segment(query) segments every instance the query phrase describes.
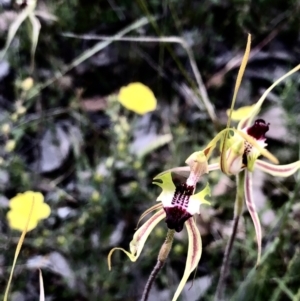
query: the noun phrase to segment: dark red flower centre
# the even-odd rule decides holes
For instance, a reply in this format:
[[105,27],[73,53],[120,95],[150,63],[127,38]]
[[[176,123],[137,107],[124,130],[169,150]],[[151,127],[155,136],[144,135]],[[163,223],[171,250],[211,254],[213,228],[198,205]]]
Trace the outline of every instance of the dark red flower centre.
[[179,184],[176,188],[171,204],[173,205],[169,207],[164,207],[164,209],[166,213],[166,218],[165,222],[166,222],[169,229],[173,229],[177,232],[180,232],[183,228],[184,222],[192,216],[187,210],[188,205],[190,196],[193,194],[194,190],[194,186],[190,186],[185,183]]
[[269,122],[267,125],[266,122],[262,119],[257,119],[253,125],[247,129],[247,134],[251,136],[257,140],[261,139],[265,139],[265,134],[269,129]]

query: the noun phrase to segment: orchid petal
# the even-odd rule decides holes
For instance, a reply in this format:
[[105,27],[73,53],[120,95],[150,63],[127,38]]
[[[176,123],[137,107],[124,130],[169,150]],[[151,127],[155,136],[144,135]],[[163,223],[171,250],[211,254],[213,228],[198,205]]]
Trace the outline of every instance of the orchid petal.
[[138,226],[141,220],[146,216],[153,211],[157,210],[162,208],[162,203],[158,203],[160,204],[157,204],[151,207],[142,213],[142,214],[139,219],[137,225],[137,229],[138,227]]
[[255,229],[257,241],[258,249],[257,263],[255,264],[258,266],[260,262],[261,254],[261,242],[262,238],[261,227],[258,215],[256,211],[255,204],[253,198],[252,190],[253,186],[252,181],[252,173],[247,170],[245,172],[245,201],[249,212],[253,222]]
[[[235,85],[233,99],[232,97],[231,107],[229,111],[229,116],[227,124],[227,128],[231,127],[230,126],[232,113],[233,111],[237,95],[246,67],[249,57],[250,53],[251,43],[251,36],[252,35],[248,34],[247,42],[245,51],[243,57],[238,73]],[[227,137],[227,134],[225,134],[225,137]]]
[[273,83],[263,94],[254,107],[251,115],[246,117],[245,119],[241,120],[238,127],[239,129],[250,126],[254,117],[256,116],[260,109],[264,101],[271,90],[275,87],[282,81],[289,76],[296,72],[300,69],[300,64],[285,74]]
[[185,268],[183,276],[179,284],[172,300],[172,301],[176,301],[177,300],[191,273],[197,266],[201,257],[202,251],[202,243],[200,234],[198,230],[194,219],[190,217],[185,223],[187,230],[189,243],[188,248],[187,259]]
[[264,161],[260,160],[256,160],[256,167],[264,172],[265,172],[272,175],[272,176],[279,177],[286,177],[290,176],[296,172],[300,167],[300,161],[297,161],[293,163],[285,165],[274,165]]
[[116,250],[120,250],[124,252],[129,258],[132,262],[135,262],[138,258],[141,252],[148,237],[156,225],[166,216],[164,211],[165,210],[161,209],[146,221],[135,233],[131,242],[130,243],[130,252],[118,247],[111,250],[108,255],[108,267],[110,271],[111,269],[111,257],[114,251]]
[[275,164],[278,164],[279,162],[277,158],[271,153],[266,149],[260,146],[258,142],[254,138],[247,134],[242,131],[236,130],[237,133],[242,137],[249,143],[256,148],[257,148],[261,155],[265,157]]

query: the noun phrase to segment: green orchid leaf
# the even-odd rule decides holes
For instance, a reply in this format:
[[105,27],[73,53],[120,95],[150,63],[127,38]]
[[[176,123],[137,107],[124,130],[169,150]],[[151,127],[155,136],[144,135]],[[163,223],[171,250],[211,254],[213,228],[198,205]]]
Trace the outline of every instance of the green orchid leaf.
[[114,251],[116,250],[120,250],[124,252],[129,258],[132,262],[135,262],[138,258],[141,252],[148,237],[156,225],[164,218],[165,218],[165,213],[163,209],[161,209],[146,221],[135,233],[131,242],[130,243],[130,252],[127,251],[122,248],[116,247],[118,248],[114,248],[109,252],[107,260],[108,260],[108,269],[111,270],[111,257]]
[[172,301],[176,301],[177,300],[185,285],[192,271],[194,271],[198,264],[201,257],[202,251],[202,243],[200,234],[198,230],[194,219],[190,217],[185,223],[187,230],[189,244],[188,245],[188,250],[186,264],[183,276],[179,284],[172,300]]
[[293,163],[285,165],[274,165],[264,161],[260,160],[256,160],[255,164],[256,163],[255,167],[261,170],[266,173],[273,175],[271,176],[280,177],[286,177],[290,176],[295,173],[299,168],[300,170],[300,161],[297,161]]
[[245,184],[244,188],[245,194],[245,202],[253,222],[256,234],[258,249],[258,253],[256,266],[258,266],[260,262],[261,254],[262,246],[261,248],[262,240],[262,234],[260,222],[256,209],[253,197],[253,192],[252,194],[253,188],[252,177],[252,173],[246,170],[245,173]]

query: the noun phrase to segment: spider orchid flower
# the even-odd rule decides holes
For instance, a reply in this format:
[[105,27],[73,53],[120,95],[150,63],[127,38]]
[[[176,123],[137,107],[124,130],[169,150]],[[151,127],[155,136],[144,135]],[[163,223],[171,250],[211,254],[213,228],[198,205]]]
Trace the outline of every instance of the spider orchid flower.
[[258,254],[257,265],[259,264],[261,253],[261,243],[262,237],[260,221],[256,210],[252,192],[253,188],[252,179],[254,170],[257,169],[276,177],[288,177],[295,173],[300,167],[300,160],[286,165],[278,165],[276,157],[268,156],[276,165],[259,159],[257,158],[262,154],[260,149],[264,149],[267,145],[265,135],[269,129],[270,124],[261,119],[257,119],[252,125],[248,125],[253,118],[246,118],[241,120],[238,126],[239,132],[232,137],[228,138],[227,142],[225,159],[221,157],[220,167],[225,174],[232,175],[236,175],[244,170],[244,188],[243,186],[245,202],[253,222],[255,229],[258,247]]
[[[231,116],[235,116],[234,120],[241,120],[238,124],[237,129],[231,137],[226,131],[223,137],[223,145],[221,142],[221,153],[220,168],[226,175],[236,175],[241,172],[245,173],[237,180],[237,198],[235,208],[235,216],[241,215],[242,211],[243,203],[240,196],[244,195],[245,202],[253,222],[256,234],[258,249],[257,265],[259,265],[261,254],[261,245],[262,237],[260,221],[256,210],[252,191],[253,187],[252,180],[254,169],[259,169],[273,176],[280,177],[288,177],[295,173],[300,167],[300,161],[285,165],[280,165],[276,157],[275,157],[264,148],[267,147],[265,135],[269,129],[270,124],[261,119],[257,119],[253,124],[253,121],[259,112],[264,101],[270,91],[286,78],[300,69],[300,65],[297,66],[274,82],[263,94],[259,100],[252,106],[244,108],[240,108],[236,111],[231,110],[229,114],[228,128],[230,124]],[[275,164],[258,159],[262,155]]]
[[172,179],[171,172],[162,173],[155,177],[153,183],[162,188],[162,192],[157,199],[158,204],[154,205],[143,213],[140,220],[151,212],[155,212],[142,226],[137,229],[130,244],[130,253],[122,248],[113,248],[108,255],[108,262],[109,270],[111,270],[111,259],[112,253],[116,250],[122,250],[129,258],[133,263],[137,260],[141,253],[145,243],[148,237],[156,225],[164,219],[169,229],[179,232],[186,226],[188,237],[188,249],[186,265],[182,279],[173,297],[172,301],[177,300],[190,274],[197,266],[201,256],[202,250],[202,246],[201,237],[193,216],[200,213],[200,204],[210,204],[205,198],[210,195],[210,189],[208,183],[203,190],[195,194],[196,184],[200,180],[201,176],[209,171],[206,157],[203,152],[196,152],[189,157],[186,162],[190,167],[190,173],[185,183],[175,185]]

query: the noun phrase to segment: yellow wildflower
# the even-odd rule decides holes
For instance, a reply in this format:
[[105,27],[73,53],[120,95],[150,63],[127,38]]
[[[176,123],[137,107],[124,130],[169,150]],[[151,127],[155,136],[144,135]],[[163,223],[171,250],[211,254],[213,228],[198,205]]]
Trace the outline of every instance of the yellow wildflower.
[[[22,232],[25,228],[28,221],[27,232],[33,230],[37,225],[39,221],[50,216],[51,210],[48,204],[44,203],[44,197],[40,192],[26,191],[25,193],[21,193],[14,197],[10,201],[10,210],[7,214],[7,217],[10,228],[18,230]],[[30,218],[28,222],[29,215]]]
[[123,106],[129,110],[133,111],[138,114],[143,115],[151,111],[155,110],[157,105],[157,101],[153,92],[148,87],[143,84],[138,82],[134,82],[129,84],[130,85],[121,88],[118,96],[118,100]]

